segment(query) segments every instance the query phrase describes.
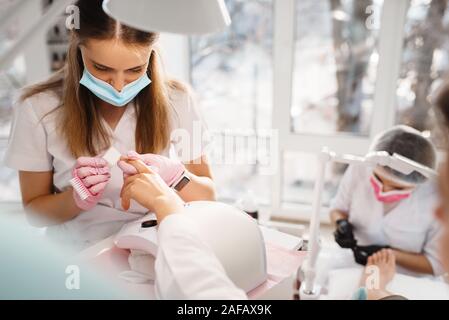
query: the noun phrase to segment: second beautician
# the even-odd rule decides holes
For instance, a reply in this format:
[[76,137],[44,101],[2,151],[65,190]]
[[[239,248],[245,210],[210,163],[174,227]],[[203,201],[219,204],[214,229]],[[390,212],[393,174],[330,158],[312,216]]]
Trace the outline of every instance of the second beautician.
[[[216,197],[210,169],[204,152],[208,142],[206,129],[191,93],[187,87],[178,82],[165,78],[156,49],[158,34],[139,31],[121,24],[106,15],[102,9],[102,0],[80,0],[76,4],[80,10],[80,28],[72,31],[66,65],[48,80],[25,89],[14,108],[14,119],[5,160],[6,165],[19,171],[19,176],[23,202],[30,222],[38,226],[47,226],[47,233],[59,241],[85,247],[118,231],[124,223],[140,217],[148,210],[135,203],[125,212],[121,206],[120,193],[123,183],[123,173],[117,165],[110,168],[101,156],[111,145],[123,155],[131,154],[140,158],[148,165],[154,167],[167,184],[183,181],[178,191],[184,201],[201,200],[212,200]],[[91,195],[83,201],[68,183],[72,177],[79,177]],[[171,133],[181,128],[183,139],[175,138]],[[197,127],[201,132],[194,132]]]

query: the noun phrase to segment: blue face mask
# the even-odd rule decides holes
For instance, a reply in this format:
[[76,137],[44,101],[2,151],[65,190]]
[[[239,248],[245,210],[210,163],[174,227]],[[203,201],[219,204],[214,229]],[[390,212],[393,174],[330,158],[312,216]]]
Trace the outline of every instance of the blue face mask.
[[95,77],[85,68],[80,83],[87,88],[100,99],[113,105],[119,107],[125,106],[127,104],[133,99],[135,98],[140,91],[151,83],[151,81],[146,73],[136,80],[124,86],[120,93],[112,86],[106,82]]

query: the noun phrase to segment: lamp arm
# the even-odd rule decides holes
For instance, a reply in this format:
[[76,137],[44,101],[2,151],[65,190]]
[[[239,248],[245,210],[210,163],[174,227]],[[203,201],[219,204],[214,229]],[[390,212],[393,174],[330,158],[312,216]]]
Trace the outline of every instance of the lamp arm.
[[316,276],[315,267],[319,253],[321,248],[319,240],[320,220],[320,216],[322,200],[322,194],[324,187],[326,166],[335,154],[330,152],[325,146],[319,156],[319,163],[318,174],[314,189],[314,196],[312,206],[312,212],[309,229],[310,235],[308,245],[308,251],[306,260],[301,268],[300,274],[302,273],[304,277],[304,281],[301,282],[300,295],[300,299],[317,299],[320,295],[320,288],[315,286],[315,278]]

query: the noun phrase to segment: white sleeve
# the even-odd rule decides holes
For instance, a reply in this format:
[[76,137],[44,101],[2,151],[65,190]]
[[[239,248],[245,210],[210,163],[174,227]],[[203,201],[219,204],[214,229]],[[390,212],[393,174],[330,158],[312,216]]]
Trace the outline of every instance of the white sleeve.
[[202,299],[210,300],[227,299],[247,299],[245,292],[234,285],[234,284],[227,276],[224,269],[210,247],[197,236],[196,225],[182,213],[167,216],[158,227],[158,240],[159,246],[155,265],[156,279],[155,287],[158,298],[163,299],[191,299],[195,300]]
[[434,220],[430,228],[427,233],[424,247],[423,252],[429,261],[432,266],[433,272],[436,277],[445,273],[445,271],[440,260],[439,245],[442,232],[442,227],[438,221]]
[[354,168],[351,164],[347,169],[342,178],[340,182],[336,196],[332,200],[330,206],[330,211],[335,210],[339,210],[345,212],[349,214],[350,206],[352,198],[351,196],[353,192],[354,184],[353,182],[354,178]]
[[179,159],[186,163],[197,159],[206,154],[211,146],[211,135],[204,120],[195,96],[189,89],[185,92],[178,92],[173,99],[174,111],[174,122],[170,137],[170,141],[174,146],[175,151]]
[[50,171],[53,169],[52,162],[52,158],[47,149],[47,135],[41,120],[37,116],[33,107],[28,100],[17,102],[13,109],[13,122],[11,128],[9,140],[4,160],[4,164],[9,167],[17,170],[26,171],[38,171],[36,172]]

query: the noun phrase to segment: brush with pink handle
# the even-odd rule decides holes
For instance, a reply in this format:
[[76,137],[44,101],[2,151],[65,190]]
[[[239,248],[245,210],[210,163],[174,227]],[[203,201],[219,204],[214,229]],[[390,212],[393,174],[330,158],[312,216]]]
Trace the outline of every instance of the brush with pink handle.
[[108,182],[111,176],[110,169],[113,165],[115,165],[120,157],[120,153],[115,148],[111,147],[102,157],[82,157],[78,158],[72,172],[72,178],[70,182],[74,189],[73,194],[74,200],[77,206],[84,211],[92,209],[98,202],[101,198]]

